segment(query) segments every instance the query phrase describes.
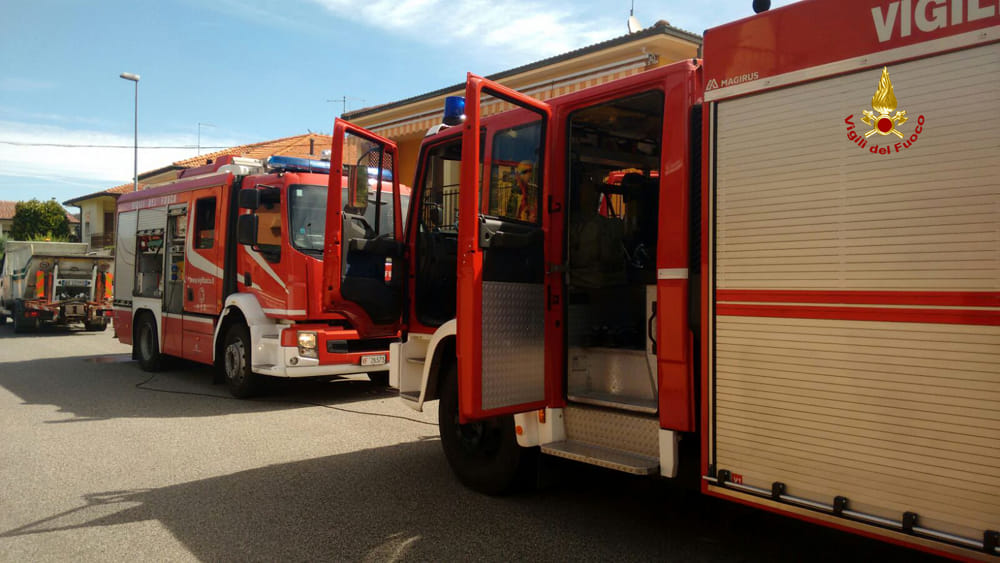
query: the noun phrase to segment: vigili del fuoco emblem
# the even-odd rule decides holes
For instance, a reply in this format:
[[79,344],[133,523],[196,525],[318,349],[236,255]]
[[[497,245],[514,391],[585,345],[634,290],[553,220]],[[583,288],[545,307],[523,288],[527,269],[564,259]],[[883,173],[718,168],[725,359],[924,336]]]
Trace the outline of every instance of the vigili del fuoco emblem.
[[[925,119],[924,115],[918,115],[917,124],[912,133],[907,134],[897,128],[909,120],[904,110],[896,111],[898,103],[895,96],[887,67],[883,67],[876,91],[871,100],[872,110],[862,110],[860,120],[871,129],[861,134],[862,128],[857,127],[853,114],[846,117],[844,121],[848,139],[858,147],[876,155],[888,155],[900,152],[912,146],[918,139],[923,130]],[[876,134],[882,137],[894,135],[901,141],[886,138],[887,144],[881,145],[874,143],[869,144],[868,139]]]
[[863,110],[862,121],[873,128],[864,134],[865,139],[876,133],[884,136],[893,134],[901,139],[905,137],[895,126],[907,122],[906,112],[901,110],[891,115],[896,109],[897,102],[887,68],[883,67],[882,74],[876,91],[872,99],[872,107],[874,111]]

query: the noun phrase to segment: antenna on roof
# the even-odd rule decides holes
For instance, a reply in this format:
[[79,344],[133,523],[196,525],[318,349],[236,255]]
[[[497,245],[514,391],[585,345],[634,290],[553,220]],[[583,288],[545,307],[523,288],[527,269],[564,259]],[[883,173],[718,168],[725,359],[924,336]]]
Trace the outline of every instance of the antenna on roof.
[[634,15],[634,0],[632,0],[630,11],[630,14],[627,20],[627,25],[629,33],[635,33],[641,30],[642,27],[638,20]]
[[334,99],[329,99],[325,101],[329,102],[338,102],[342,103],[342,115],[346,113],[346,105],[348,100],[358,100],[363,103],[365,100],[361,98],[348,96],[345,95],[340,98]]

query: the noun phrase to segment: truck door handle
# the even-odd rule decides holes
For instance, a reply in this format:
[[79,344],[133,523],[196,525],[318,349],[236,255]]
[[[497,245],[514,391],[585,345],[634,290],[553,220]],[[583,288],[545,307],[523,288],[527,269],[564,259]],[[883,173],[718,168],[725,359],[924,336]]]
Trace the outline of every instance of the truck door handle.
[[187,291],[187,298],[189,301],[193,301],[193,290],[190,288],[188,288]]

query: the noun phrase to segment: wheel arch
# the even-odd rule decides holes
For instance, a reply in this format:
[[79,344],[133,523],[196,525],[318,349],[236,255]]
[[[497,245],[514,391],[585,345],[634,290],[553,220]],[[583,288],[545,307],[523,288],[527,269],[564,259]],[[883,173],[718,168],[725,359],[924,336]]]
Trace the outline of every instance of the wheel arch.
[[264,313],[263,309],[255,296],[251,294],[237,293],[227,297],[220,320],[217,324],[213,338],[213,362],[217,367],[221,359],[225,336],[230,326],[241,323],[247,326],[250,332],[251,345],[258,341],[262,329],[266,327],[273,327],[276,323]]
[[139,336],[138,331],[141,326],[141,321],[144,316],[148,315],[152,317],[158,340],[157,344],[162,351],[162,332],[160,323],[156,313],[152,308],[142,306],[135,309],[132,314],[132,323],[131,330],[132,334],[131,359],[138,360],[138,348]]
[[443,325],[436,331],[428,345],[429,358],[424,367],[423,387],[421,395],[421,402],[440,399],[441,379],[450,363],[457,362],[456,351],[456,332],[457,324],[454,319]]

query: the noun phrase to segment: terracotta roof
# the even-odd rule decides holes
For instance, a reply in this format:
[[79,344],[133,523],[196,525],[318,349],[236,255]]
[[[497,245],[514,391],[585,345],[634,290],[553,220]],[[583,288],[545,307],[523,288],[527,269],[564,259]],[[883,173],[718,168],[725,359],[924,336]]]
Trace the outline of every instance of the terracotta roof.
[[175,162],[174,165],[187,168],[204,165],[220,156],[229,155],[262,159],[274,155],[309,158],[319,158],[324,150],[329,149],[332,143],[332,138],[328,135],[309,133],[304,135],[292,136],[274,140],[234,147]]
[[12,219],[15,213],[16,201],[6,201],[0,200],[0,219]]
[[130,182],[115,187],[71,199],[63,202],[63,205],[74,205],[78,202],[102,196],[117,196],[132,191],[134,183]]
[[[171,165],[139,174],[141,189],[143,176],[150,176],[172,169],[191,168],[207,164],[219,156],[228,155],[262,159],[275,155],[320,159],[322,151],[331,148],[332,139],[330,135],[308,133],[303,135],[292,136],[273,140],[233,147],[175,162]],[[78,202],[106,195],[116,196],[133,191],[133,181],[108,189],[67,200],[63,205],[74,205]]]

